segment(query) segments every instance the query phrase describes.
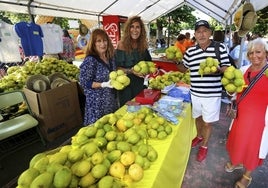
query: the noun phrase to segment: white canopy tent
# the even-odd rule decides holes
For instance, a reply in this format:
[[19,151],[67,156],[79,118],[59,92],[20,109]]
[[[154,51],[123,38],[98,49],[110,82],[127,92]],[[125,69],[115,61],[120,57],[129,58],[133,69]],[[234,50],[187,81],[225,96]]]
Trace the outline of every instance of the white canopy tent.
[[[224,24],[227,24],[231,20],[234,13],[245,0],[225,0],[221,1],[217,0],[99,0],[95,1],[91,0],[23,0],[0,0],[0,10],[21,13],[30,13],[33,15],[38,15],[84,19],[101,21],[103,15],[117,15],[129,17],[130,16],[137,15],[141,16],[145,23],[148,23],[172,11],[185,4],[194,8],[206,14]],[[267,6],[268,6],[268,0],[249,0],[254,6],[255,10],[259,10]]]

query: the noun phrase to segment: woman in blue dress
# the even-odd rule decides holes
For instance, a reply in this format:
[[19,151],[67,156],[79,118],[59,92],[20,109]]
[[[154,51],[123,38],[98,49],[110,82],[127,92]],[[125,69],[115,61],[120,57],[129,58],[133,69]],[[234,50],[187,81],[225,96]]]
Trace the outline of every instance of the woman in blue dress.
[[92,33],[91,37],[88,44],[86,48],[86,56],[83,62],[80,66],[80,76],[79,78],[80,84],[83,89],[86,99],[84,118],[84,126],[92,124],[97,120],[103,116],[110,113],[114,112],[117,108],[116,93],[112,87],[109,80],[109,76],[110,72],[116,69],[114,58],[114,48],[111,42],[109,37],[105,31],[101,29],[95,29]]

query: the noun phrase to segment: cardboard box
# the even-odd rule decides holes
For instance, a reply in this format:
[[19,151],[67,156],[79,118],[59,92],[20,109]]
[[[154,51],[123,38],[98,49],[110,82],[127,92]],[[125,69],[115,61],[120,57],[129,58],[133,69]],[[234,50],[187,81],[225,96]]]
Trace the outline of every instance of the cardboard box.
[[81,112],[78,95],[78,82],[71,82],[70,84],[66,84],[56,88],[52,89],[39,93],[33,91],[26,88],[23,89],[24,92],[34,116],[38,119],[40,128],[42,133],[46,140],[51,141],[55,139],[75,127],[82,125],[82,117]]

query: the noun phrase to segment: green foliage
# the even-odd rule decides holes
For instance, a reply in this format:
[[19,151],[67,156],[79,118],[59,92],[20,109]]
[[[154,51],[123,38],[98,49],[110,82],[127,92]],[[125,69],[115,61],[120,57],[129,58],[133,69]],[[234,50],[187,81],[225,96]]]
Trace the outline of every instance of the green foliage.
[[[19,22],[24,21],[29,22],[31,19],[29,14],[15,13],[8,12],[2,11],[0,11],[0,20],[2,20],[7,23],[11,24],[15,24]],[[58,25],[62,27],[60,28],[70,29],[69,26],[68,22],[68,18],[56,17],[53,19],[53,23],[57,24]]]
[[190,13],[195,10],[194,9],[188,6],[184,5],[162,17],[161,17],[156,20],[156,24],[151,27],[153,30],[157,25],[157,29],[161,31],[163,27],[167,27],[169,31],[170,35],[178,35],[181,30],[184,29],[188,29],[193,27],[196,20],[195,16],[194,16]]
[[268,34],[268,19],[267,15],[268,7],[265,7],[265,8],[259,11],[257,11],[258,19],[256,25],[253,29],[252,33],[255,33],[261,35],[259,36],[264,36]]
[[[150,35],[152,36],[156,36],[157,31],[157,29],[159,33],[164,27],[168,28],[169,32],[171,38],[178,35],[182,29],[193,29],[197,18],[196,17],[191,14],[194,10],[194,9],[185,5],[157,19],[156,22],[151,23],[150,28]],[[264,9],[257,11],[258,19],[255,27],[253,28],[252,33],[257,34],[261,36],[263,36],[267,35],[268,31],[268,16],[267,18],[268,7],[265,7]],[[212,17],[209,21],[209,22],[211,26],[212,30],[224,30],[225,26],[214,19]],[[235,27],[233,23],[230,27],[228,25],[226,29],[230,30],[235,31]]]
[[69,27],[68,20],[70,19],[66,18],[56,17],[53,19],[53,23],[58,25],[62,27],[61,28],[67,29],[71,29]]
[[21,21],[26,21],[26,22],[30,21],[30,16],[27,14],[17,13],[13,13],[4,11],[0,11],[0,19],[6,22],[6,23],[13,24],[17,23]]

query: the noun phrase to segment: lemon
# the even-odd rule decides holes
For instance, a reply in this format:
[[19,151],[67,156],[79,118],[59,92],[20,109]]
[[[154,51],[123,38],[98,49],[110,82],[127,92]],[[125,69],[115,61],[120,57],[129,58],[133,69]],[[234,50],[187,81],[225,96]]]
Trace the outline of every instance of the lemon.
[[73,174],[79,177],[82,177],[86,175],[90,170],[91,169],[91,165],[89,161],[87,160],[82,160],[80,161],[79,161],[73,164],[71,168]]
[[79,185],[78,187],[80,187],[80,186],[83,187],[89,187],[89,186],[94,184],[96,182],[96,178],[91,174],[93,173],[89,173],[87,174],[81,178],[78,184]]
[[224,73],[224,77],[228,79],[228,80],[232,80],[235,76],[233,71],[229,71],[227,69]]
[[108,140],[106,141],[111,141],[115,140],[115,139],[117,135],[118,134],[114,131],[108,131],[107,133],[106,131],[105,138]]
[[30,187],[30,185],[35,178],[39,175],[39,171],[37,169],[33,168],[30,168],[26,170],[19,176],[18,181],[18,185],[22,187]]
[[133,180],[135,181],[139,181],[143,178],[143,174],[144,174],[143,170],[141,166],[137,164],[133,164],[129,167],[128,172],[128,173]]
[[123,153],[120,158],[120,161],[124,166],[128,166],[134,163],[135,159],[135,157],[136,157],[134,152],[130,151],[127,151]]
[[113,186],[113,182],[114,180],[112,176],[107,175],[107,176],[102,177],[99,181],[98,184],[98,188],[111,188]]
[[117,161],[112,164],[111,165],[109,171],[110,175],[117,178],[121,178],[120,179],[124,177],[126,171],[125,166],[119,161]]
[[236,86],[234,84],[230,83],[225,86],[226,91],[231,92],[232,93],[236,91]]
[[93,154],[91,158],[91,161],[94,165],[102,163],[104,159],[103,153],[101,152],[97,152]]
[[98,164],[94,166],[91,171],[93,177],[96,178],[101,178],[105,176],[108,171],[108,168],[103,164]]
[[74,163],[74,162],[78,161],[83,158],[84,152],[82,149],[78,148],[73,148],[68,154],[68,160]]
[[89,126],[86,130],[84,134],[89,138],[95,136],[95,135],[97,131],[97,127],[93,126]]

